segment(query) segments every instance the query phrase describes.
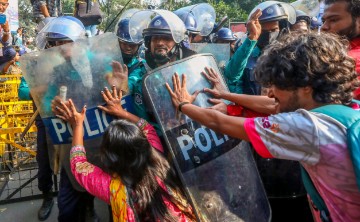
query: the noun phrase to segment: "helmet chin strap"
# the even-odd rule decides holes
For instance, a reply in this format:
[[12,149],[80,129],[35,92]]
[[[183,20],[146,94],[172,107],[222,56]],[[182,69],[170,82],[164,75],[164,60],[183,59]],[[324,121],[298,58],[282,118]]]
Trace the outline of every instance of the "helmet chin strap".
[[177,44],[165,55],[153,55],[154,61],[156,64],[160,64],[162,65],[167,63],[171,61],[174,57],[178,55],[179,51],[179,44]]

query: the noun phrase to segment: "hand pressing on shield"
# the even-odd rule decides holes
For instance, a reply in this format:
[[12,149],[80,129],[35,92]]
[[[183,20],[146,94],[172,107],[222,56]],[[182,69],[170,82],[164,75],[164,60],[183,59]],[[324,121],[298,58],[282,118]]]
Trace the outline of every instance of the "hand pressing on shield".
[[122,91],[120,90],[118,91],[115,85],[113,86],[112,87],[112,92],[107,88],[105,87],[103,91],[101,91],[102,96],[107,105],[103,106],[99,105],[98,108],[109,114],[118,118],[125,119],[126,119],[134,123],[139,122],[140,118],[128,112],[122,108],[121,103],[122,95]]
[[212,84],[213,88],[212,89],[206,88],[205,87],[203,91],[211,94],[216,98],[222,98],[227,91],[226,90],[226,89],[222,83],[221,78],[218,73],[217,74],[213,68],[206,67],[205,69],[202,73],[208,81]]
[[82,125],[84,121],[86,110],[86,105],[84,105],[80,113],[77,111],[75,106],[72,100],[70,98],[68,101],[68,104],[65,104],[65,102],[61,101],[59,106],[56,106],[57,111],[59,114],[55,115],[59,118],[67,122],[69,122],[73,129],[80,126],[82,127]]
[[111,65],[112,65],[113,70],[112,74],[109,74],[105,76],[106,80],[107,80],[109,85],[114,86],[116,86],[117,89],[126,92],[128,91],[128,70],[127,66],[120,63],[121,62],[113,61]]
[[193,120],[215,131],[234,137],[242,139],[249,140],[243,126],[245,119],[240,117],[235,117],[229,116],[212,109],[208,109],[197,106],[191,104],[196,98],[200,91],[197,91],[192,95],[189,94],[186,87],[186,77],[187,76],[183,75],[181,85],[179,76],[176,72],[172,77],[173,85],[173,90],[171,89],[169,84],[166,82],[166,87],[169,92],[173,104],[176,108],[176,110],[182,112]]
[[70,107],[70,104],[68,100],[66,101],[65,101],[59,96],[55,96],[53,100],[51,102],[51,107],[52,111],[56,116],[61,114],[57,108],[57,107],[61,107],[63,102],[67,107]]
[[181,107],[186,104],[190,104],[193,103],[200,92],[199,90],[195,91],[192,95],[189,94],[186,87],[186,76],[184,73],[182,76],[182,80],[180,84],[180,79],[178,74],[176,73],[175,73],[172,78],[173,84],[173,91],[168,83],[166,83],[166,87],[171,97],[173,104],[175,107],[177,111],[181,111]]

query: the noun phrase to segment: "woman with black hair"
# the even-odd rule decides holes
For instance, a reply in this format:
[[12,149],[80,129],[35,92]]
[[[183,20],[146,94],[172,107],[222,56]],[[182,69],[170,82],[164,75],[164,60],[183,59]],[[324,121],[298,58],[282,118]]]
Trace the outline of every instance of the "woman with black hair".
[[83,123],[86,110],[85,105],[79,114],[70,98],[70,108],[63,103],[57,108],[61,113],[58,117],[70,123],[73,129],[73,146],[70,153],[71,169],[77,181],[90,193],[111,205],[113,221],[196,221],[191,207],[176,181],[175,173],[166,159],[162,156],[163,148],[154,128],[144,120],[124,110],[120,104],[122,95],[113,87],[112,93],[106,88],[101,92],[107,104],[106,106],[99,106],[100,109],[119,118],[110,123],[104,134],[100,150],[100,155],[104,166],[104,170],[87,162],[85,149],[83,145]]

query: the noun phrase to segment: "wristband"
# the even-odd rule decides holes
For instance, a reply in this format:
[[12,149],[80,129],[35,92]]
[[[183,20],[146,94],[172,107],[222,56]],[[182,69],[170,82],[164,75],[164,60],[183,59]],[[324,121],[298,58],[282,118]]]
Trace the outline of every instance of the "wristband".
[[182,102],[178,105],[178,109],[181,113],[182,112],[181,107],[182,109],[182,106],[186,104],[191,104],[188,102]]

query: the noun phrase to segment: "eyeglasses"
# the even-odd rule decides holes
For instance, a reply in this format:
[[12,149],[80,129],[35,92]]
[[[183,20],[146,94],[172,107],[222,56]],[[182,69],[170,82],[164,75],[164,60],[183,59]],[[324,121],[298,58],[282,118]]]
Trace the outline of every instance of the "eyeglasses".
[[10,4],[5,2],[0,2],[0,5],[3,6],[8,6]]

